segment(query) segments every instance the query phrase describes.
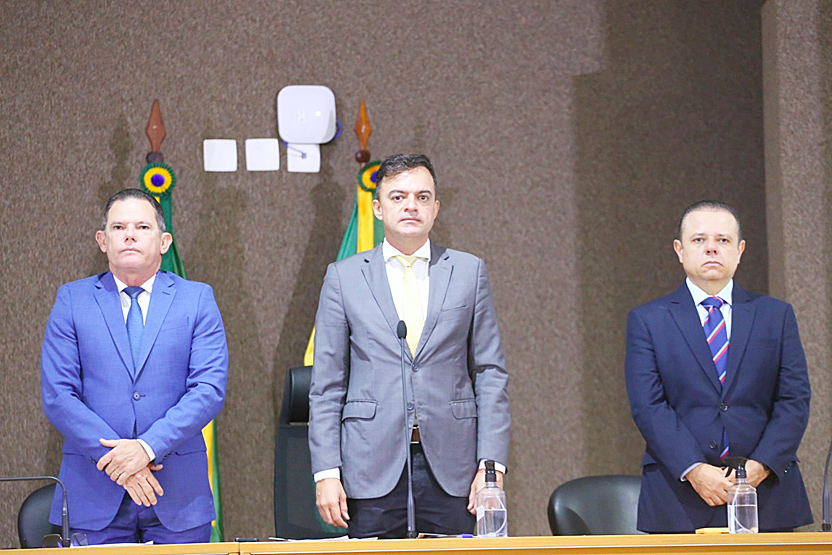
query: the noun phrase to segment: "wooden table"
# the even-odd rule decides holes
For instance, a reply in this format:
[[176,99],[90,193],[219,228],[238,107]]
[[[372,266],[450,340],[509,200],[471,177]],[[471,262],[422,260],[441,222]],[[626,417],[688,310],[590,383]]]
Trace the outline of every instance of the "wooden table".
[[306,542],[240,543],[240,555],[298,554],[437,555],[477,555],[482,554],[505,555],[633,555],[640,554],[661,555],[665,554],[682,555],[692,554],[711,555],[804,554],[832,555],[832,533],[808,533],[691,535],[565,536],[552,536],[497,538],[453,538],[406,540],[358,540]]
[[[798,533],[726,535],[640,535],[618,536],[548,536],[497,538],[452,538],[401,540],[345,540],[243,543],[230,542],[210,544],[101,546],[72,548],[71,555],[259,555],[282,554],[439,555],[619,555],[745,555],[802,554],[832,555],[832,533]],[[67,555],[66,549],[53,548],[26,552],[41,555]]]

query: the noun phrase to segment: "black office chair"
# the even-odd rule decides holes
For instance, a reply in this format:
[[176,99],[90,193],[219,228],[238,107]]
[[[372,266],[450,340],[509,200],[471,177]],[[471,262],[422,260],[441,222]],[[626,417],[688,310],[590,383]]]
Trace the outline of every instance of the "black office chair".
[[50,523],[48,519],[55,490],[56,484],[52,483],[33,491],[22,503],[18,516],[18,536],[22,548],[38,548],[43,547],[44,536],[48,534],[61,534],[61,527]]
[[562,484],[552,492],[548,506],[548,515],[550,527],[553,535],[601,535],[640,534],[636,527],[638,498],[640,493],[641,478],[637,476],[613,475],[604,475],[578,478]]
[[345,535],[346,530],[328,525],[320,518],[315,501],[315,488],[308,445],[308,430],[309,408],[308,397],[311,380],[311,367],[290,368],[286,375],[284,393],[277,431],[275,447],[274,510],[276,536],[289,539],[331,538]]

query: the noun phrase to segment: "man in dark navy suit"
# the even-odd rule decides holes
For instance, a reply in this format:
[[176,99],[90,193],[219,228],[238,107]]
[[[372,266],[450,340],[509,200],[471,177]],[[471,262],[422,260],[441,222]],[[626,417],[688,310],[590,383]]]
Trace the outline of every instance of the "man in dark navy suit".
[[727,489],[735,479],[733,473],[726,477],[725,457],[746,457],[749,482],[757,488],[760,531],[790,530],[813,521],[796,454],[808,420],[810,393],[806,362],[792,306],[781,301],[743,290],[732,281],[745,247],[736,210],[721,202],[705,201],[691,205],[684,213],[674,248],[688,278],[675,292],[632,310],[629,314],[625,374],[633,419],[646,441],[637,527],[645,532],[690,532],[703,527],[727,526]]

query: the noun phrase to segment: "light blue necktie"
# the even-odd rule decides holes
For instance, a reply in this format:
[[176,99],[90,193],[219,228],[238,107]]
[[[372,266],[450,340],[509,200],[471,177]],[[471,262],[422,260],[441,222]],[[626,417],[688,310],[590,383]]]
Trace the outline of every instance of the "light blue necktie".
[[131,304],[128,313],[126,322],[128,337],[130,343],[133,361],[135,370],[138,371],[138,361],[144,329],[144,324],[142,312],[138,302],[138,296],[144,291],[142,287],[136,286],[130,286],[123,289],[131,298]]

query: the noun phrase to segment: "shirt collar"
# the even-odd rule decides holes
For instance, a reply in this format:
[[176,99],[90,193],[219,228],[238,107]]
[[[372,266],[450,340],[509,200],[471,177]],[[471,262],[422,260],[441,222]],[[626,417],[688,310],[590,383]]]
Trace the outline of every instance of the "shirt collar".
[[[385,238],[382,244],[382,254],[385,262],[389,262],[392,257],[397,256],[403,256],[404,254],[390,244],[386,238]],[[430,260],[430,255],[431,251],[429,238],[421,247],[411,255],[422,259]]]
[[[149,294],[151,293],[154,282],[155,282],[156,274],[153,274],[148,280],[141,285],[142,289]],[[117,286],[119,292],[121,293],[128,286],[113,274],[113,277]]]
[[[692,296],[695,305],[699,306],[703,300],[711,296],[696,285],[688,278],[686,278],[686,284]],[[733,278],[726,285],[716,296],[723,300],[727,305],[732,306]]]

